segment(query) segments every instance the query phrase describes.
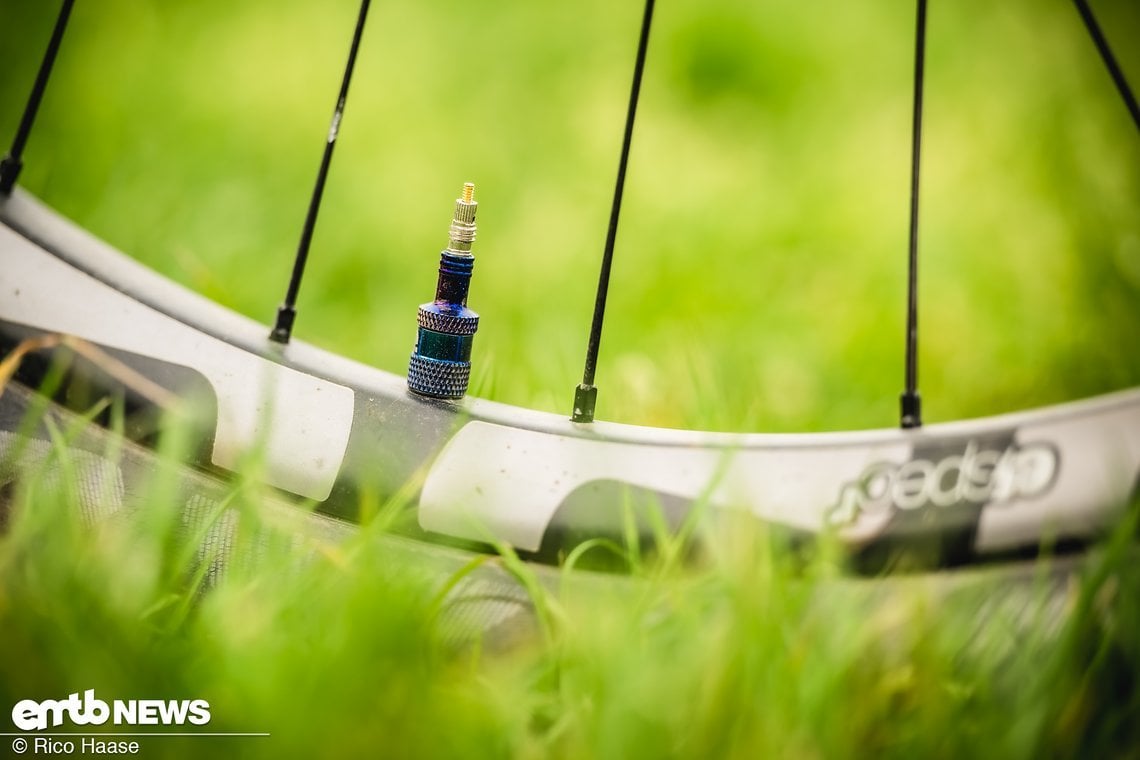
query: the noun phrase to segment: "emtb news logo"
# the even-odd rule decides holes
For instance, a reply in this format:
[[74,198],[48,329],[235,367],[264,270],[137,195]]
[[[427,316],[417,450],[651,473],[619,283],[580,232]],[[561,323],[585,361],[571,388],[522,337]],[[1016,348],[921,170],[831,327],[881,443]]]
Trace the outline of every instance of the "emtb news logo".
[[204,700],[113,700],[110,704],[96,697],[94,689],[84,690],[82,700],[78,692],[70,694],[66,699],[37,701],[25,698],[12,707],[11,718],[16,727],[24,731],[37,731],[62,725],[66,716],[72,724],[79,726],[98,726],[111,722],[115,725],[181,725],[190,724],[200,726],[208,724],[211,718],[209,703]]

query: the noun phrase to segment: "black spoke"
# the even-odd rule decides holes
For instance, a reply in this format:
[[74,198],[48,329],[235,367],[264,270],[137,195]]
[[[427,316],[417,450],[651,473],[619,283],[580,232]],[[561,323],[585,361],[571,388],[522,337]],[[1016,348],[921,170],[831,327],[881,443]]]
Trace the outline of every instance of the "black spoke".
[[602,329],[626,172],[632,137],[655,0],[646,0],[636,58],[613,201],[597,289],[593,317],[589,337],[582,382],[576,387],[572,420],[576,422],[593,422],[597,391],[594,383]]
[[0,194],[9,195],[23,166],[22,154],[33,125],[69,19],[74,0],[64,0],[57,18],[55,26],[36,78],[11,148],[0,163]]
[[1140,130],[1140,108],[1134,95],[1091,9],[1086,0],[1074,0],[1080,15],[1108,71],[1138,130]]
[[289,342],[296,315],[296,301],[308,254],[334,148],[343,114],[351,78],[369,6],[371,0],[362,0],[346,66],[317,177],[298,247],[292,273],[283,304],[278,308],[275,326],[269,336],[271,340],[285,345]]
[[918,288],[917,266],[918,255],[919,192],[926,25],[926,0],[917,0],[917,11],[912,138],[912,160],[908,260],[907,306],[905,363],[905,389],[900,398],[901,415],[900,424],[902,428],[913,428],[921,426],[921,399],[917,388]]

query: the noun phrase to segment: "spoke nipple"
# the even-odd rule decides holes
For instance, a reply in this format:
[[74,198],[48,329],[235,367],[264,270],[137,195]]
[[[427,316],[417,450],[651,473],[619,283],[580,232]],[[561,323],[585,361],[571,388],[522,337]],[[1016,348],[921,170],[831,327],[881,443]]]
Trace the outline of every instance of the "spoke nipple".
[[913,429],[922,427],[921,395],[916,391],[908,391],[901,394],[900,399],[900,426],[904,429]]
[[571,421],[581,423],[592,423],[594,419],[597,396],[597,388],[591,384],[581,383],[575,389],[573,411]]

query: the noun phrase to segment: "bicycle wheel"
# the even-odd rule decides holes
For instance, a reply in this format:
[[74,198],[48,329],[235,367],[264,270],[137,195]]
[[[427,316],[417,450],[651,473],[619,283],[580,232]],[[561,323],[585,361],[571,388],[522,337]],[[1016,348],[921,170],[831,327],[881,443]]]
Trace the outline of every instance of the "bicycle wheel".
[[799,435],[717,435],[598,423],[586,427],[557,416],[476,400],[459,405],[421,399],[408,392],[403,378],[358,365],[299,342],[274,355],[261,326],[227,312],[136,265],[19,192],[2,206],[5,303],[1,315],[9,341],[43,330],[87,339],[175,391],[207,393],[217,411],[208,463],[232,470],[259,440],[264,440],[268,482],[341,514],[352,509],[357,482],[374,482],[393,492],[426,468],[418,509],[419,523],[430,532],[476,540],[501,539],[522,550],[550,554],[585,536],[621,537],[623,493],[654,501],[675,527],[705,491],[713,507],[747,506],[758,518],[808,534],[836,526],[853,541],[875,546],[934,534],[944,544],[943,559],[954,562],[1035,544],[1052,530],[1058,539],[1088,537],[1108,525],[1129,497],[1140,468],[1140,390],[1054,408],[922,429]]
[[[360,482],[392,491],[423,476],[416,500],[418,521],[430,533],[480,541],[497,538],[525,551],[549,557],[585,536],[622,536],[622,500],[632,500],[636,511],[658,511],[675,527],[701,498],[717,509],[743,508],[771,523],[805,535],[835,529],[855,547],[871,553],[898,543],[935,541],[943,562],[955,563],[1031,546],[1045,537],[1085,539],[1111,523],[1134,488],[1140,468],[1140,395],[1137,390],[1034,412],[904,431],[790,435],[739,435],[683,432],[600,423],[586,429],[557,416],[480,401],[452,405],[409,397],[401,377],[373,370],[299,342],[278,353],[265,341],[265,328],[163,280],[18,192],[3,204],[4,287],[14,294],[1,307],[8,344],[37,331],[66,332],[92,341],[169,388],[206,397],[217,412],[204,434],[205,464],[231,470],[250,447],[264,440],[270,484],[318,502],[331,513],[350,514]],[[252,377],[265,377],[264,385],[249,384]]]

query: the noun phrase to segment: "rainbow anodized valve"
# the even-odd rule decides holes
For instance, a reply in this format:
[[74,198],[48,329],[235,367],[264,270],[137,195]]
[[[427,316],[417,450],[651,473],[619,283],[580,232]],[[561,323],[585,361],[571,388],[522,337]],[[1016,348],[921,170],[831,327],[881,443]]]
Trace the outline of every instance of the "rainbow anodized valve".
[[479,315],[466,306],[475,257],[471,252],[476,233],[475,217],[478,203],[474,200],[474,184],[465,183],[461,197],[456,200],[455,211],[449,231],[449,245],[441,253],[435,301],[420,305],[418,312],[418,338],[410,360],[407,378],[409,389],[418,394],[435,398],[456,399],[465,396],[471,371],[470,356],[474,335],[478,327]]

